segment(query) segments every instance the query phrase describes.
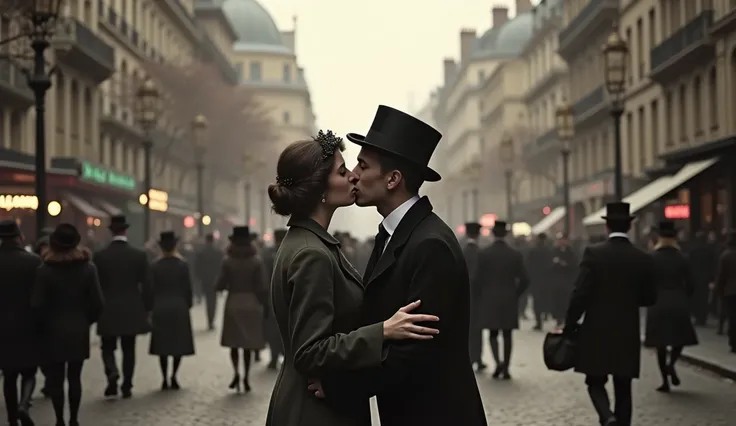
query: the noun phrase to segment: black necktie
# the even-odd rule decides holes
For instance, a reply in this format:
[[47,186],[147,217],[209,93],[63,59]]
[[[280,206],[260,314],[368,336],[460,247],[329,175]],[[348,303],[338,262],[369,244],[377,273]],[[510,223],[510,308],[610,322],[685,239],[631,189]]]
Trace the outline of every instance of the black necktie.
[[390,235],[385,229],[381,223],[379,226],[379,231],[375,238],[374,243],[374,247],[366,268],[364,276],[364,281],[366,282],[370,279],[374,269],[383,252],[387,241]]

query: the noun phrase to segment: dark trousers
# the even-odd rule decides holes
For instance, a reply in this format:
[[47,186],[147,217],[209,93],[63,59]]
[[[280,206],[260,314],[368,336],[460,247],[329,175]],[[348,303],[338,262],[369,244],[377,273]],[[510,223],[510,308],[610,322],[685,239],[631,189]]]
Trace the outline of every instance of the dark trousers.
[[731,295],[723,298],[723,306],[726,310],[726,314],[728,318],[728,330],[729,344],[732,350],[736,351],[736,295]]
[[606,421],[614,415],[617,420],[617,426],[631,426],[633,406],[632,399],[632,378],[613,376],[614,398],[615,396],[614,409],[612,412],[609,396],[605,388],[608,376],[592,376],[588,375],[586,378],[586,384],[588,388],[588,392],[594,407],[599,416],[600,424],[605,424]]
[[214,322],[216,313],[217,303],[217,292],[213,290],[207,289],[204,294],[205,298],[207,319],[208,323],[208,326],[211,330],[214,326]]
[[471,326],[469,332],[469,349],[470,359],[471,363],[475,363],[482,364],[482,329],[471,323]]
[[[3,369],[3,389],[5,402],[9,424],[14,425],[17,423],[19,416],[19,409],[27,411],[30,406],[30,403],[35,386],[36,367],[16,369]],[[20,398],[18,390],[18,379],[21,378]]]
[[69,423],[72,424],[78,420],[78,415],[82,394],[82,388],[81,377],[84,361],[74,361],[72,362],[60,362],[51,364],[46,367],[47,375],[47,384],[52,401],[57,424],[64,424],[64,410],[65,406],[64,383],[66,378],[68,389],[69,413]]
[[129,390],[133,387],[132,382],[136,360],[135,348],[136,336],[101,336],[101,348],[104,371],[110,385],[116,383],[120,376],[117,366],[115,355],[119,340],[122,353],[122,366],[123,378],[122,389]]

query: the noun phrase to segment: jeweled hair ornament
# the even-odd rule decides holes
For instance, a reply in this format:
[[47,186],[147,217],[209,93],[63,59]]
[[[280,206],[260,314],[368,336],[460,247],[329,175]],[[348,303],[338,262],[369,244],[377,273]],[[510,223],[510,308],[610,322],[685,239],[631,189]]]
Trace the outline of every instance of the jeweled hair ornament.
[[337,137],[330,129],[326,133],[320,130],[314,140],[320,144],[322,151],[322,156],[323,160],[327,159],[333,156],[337,150],[344,150],[345,146],[344,142],[342,137]]
[[284,177],[277,176],[276,179],[277,184],[278,184],[283,187],[291,187],[294,183],[293,179],[288,177],[284,178]]

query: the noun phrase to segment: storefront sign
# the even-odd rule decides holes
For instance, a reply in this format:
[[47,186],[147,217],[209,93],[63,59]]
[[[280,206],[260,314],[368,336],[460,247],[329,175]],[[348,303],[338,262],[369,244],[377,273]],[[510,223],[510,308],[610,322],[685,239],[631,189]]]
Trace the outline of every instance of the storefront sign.
[[0,195],[0,209],[8,211],[15,209],[27,209],[36,210],[38,207],[38,197],[31,195]]
[[106,185],[118,189],[133,191],[136,189],[136,181],[132,176],[115,172],[85,161],[81,162],[81,179],[90,182],[101,185]]
[[151,210],[162,212],[166,212],[168,209],[168,193],[164,191],[155,189],[149,190],[148,199],[149,206]]
[[674,220],[679,219],[688,219],[690,216],[690,210],[689,205],[671,205],[665,206],[664,211],[665,218]]

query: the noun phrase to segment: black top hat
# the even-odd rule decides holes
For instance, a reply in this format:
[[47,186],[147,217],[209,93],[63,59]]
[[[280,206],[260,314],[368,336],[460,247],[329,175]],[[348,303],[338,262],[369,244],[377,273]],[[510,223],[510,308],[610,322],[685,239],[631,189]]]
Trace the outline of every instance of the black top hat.
[[126,216],[122,215],[116,215],[112,216],[108,228],[113,231],[119,231],[127,229],[130,225],[127,223]]
[[174,231],[164,231],[160,233],[159,238],[159,244],[165,243],[172,244],[170,243],[175,243],[178,241],[178,237],[176,235]]
[[606,205],[606,215],[602,216],[603,219],[611,221],[629,221],[634,219],[634,216],[630,214],[630,204],[623,202],[613,202]]
[[480,232],[482,226],[478,223],[472,222],[470,222],[465,224],[465,231],[466,235],[471,236],[478,236]]
[[279,243],[285,238],[287,231],[286,229],[278,229],[274,230],[274,238],[276,243]]
[[508,232],[508,226],[507,222],[498,220],[496,220],[493,227],[492,232],[495,236],[505,236]]
[[11,219],[10,219],[0,221],[0,238],[15,238],[21,235],[20,229],[16,221]]
[[49,244],[52,250],[59,251],[68,251],[77,247],[81,240],[81,236],[75,226],[67,223],[62,223],[56,227],[49,237]]
[[668,220],[663,220],[659,222],[658,227],[656,231],[661,237],[670,238],[677,236],[677,230],[674,221]]
[[428,166],[431,157],[442,136],[437,130],[417,118],[388,106],[379,105],[371,127],[365,136],[357,133],[349,133],[345,136],[351,141],[361,146],[367,146],[397,156],[422,169],[424,180],[431,182],[439,181],[442,177]]
[[251,241],[251,234],[248,226],[237,226],[233,228],[233,232],[231,236],[229,236],[230,241]]

